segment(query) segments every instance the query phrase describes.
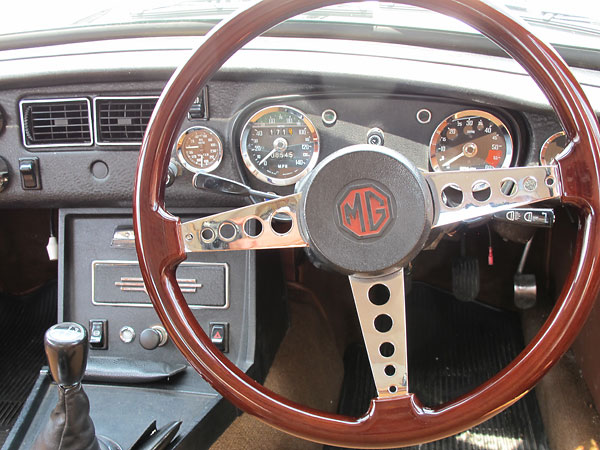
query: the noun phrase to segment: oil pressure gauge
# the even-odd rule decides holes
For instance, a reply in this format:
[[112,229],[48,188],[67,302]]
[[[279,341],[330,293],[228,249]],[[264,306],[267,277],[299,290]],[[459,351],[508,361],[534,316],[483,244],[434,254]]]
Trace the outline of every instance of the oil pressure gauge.
[[177,157],[179,161],[184,167],[192,172],[213,172],[219,165],[223,156],[223,147],[220,139],[216,132],[207,127],[199,126],[195,126],[186,130],[180,135],[177,145]]

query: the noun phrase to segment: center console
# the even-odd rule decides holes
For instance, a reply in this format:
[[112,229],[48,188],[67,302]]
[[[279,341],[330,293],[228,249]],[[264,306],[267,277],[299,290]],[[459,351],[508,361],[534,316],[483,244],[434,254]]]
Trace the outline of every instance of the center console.
[[[90,401],[90,413],[98,435],[107,436],[125,449],[130,447],[154,420],[158,426],[175,421],[182,421],[179,436],[171,448],[208,448],[239,412],[210,387],[194,369],[189,366],[162,326],[147,296],[139,269],[133,238],[131,211],[127,209],[62,209],[59,216],[59,245],[58,322],[77,322],[87,328],[89,339],[89,360],[83,383]],[[277,253],[240,251],[189,254],[187,260],[178,267],[177,279],[195,317],[216,346],[240,368],[260,380],[264,376],[286,327],[283,280]],[[43,371],[6,443],[4,449],[30,448],[56,404],[57,395],[47,370]],[[215,213],[216,210],[180,210],[174,212],[184,221]],[[260,258],[261,274],[257,269],[256,258]]]

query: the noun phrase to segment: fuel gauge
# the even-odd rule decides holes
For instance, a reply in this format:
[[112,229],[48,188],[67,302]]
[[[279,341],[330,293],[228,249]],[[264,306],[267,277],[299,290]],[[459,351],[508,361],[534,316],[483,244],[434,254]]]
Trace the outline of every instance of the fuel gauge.
[[177,156],[179,161],[184,167],[192,172],[213,172],[219,165],[223,156],[223,147],[220,139],[216,132],[207,127],[199,126],[195,126],[186,130],[180,135],[177,145]]
[[563,130],[554,134],[547,139],[542,146],[540,153],[540,161],[541,165],[548,165],[553,163],[555,159],[560,153],[564,151],[567,145],[567,139],[566,135]]

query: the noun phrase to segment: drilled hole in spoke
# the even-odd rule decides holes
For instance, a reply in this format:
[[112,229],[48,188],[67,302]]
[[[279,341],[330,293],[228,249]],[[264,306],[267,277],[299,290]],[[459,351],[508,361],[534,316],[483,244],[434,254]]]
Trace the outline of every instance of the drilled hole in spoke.
[[472,190],[472,194],[474,199],[479,202],[484,202],[490,199],[491,195],[491,187],[487,181],[478,181],[473,184]]
[[450,208],[455,208],[461,205],[463,201],[463,193],[459,186],[455,184],[452,184],[447,186],[442,190],[441,195],[441,199],[444,205]]
[[244,231],[246,235],[252,238],[256,238],[262,234],[263,228],[262,222],[256,218],[249,218],[244,224]]
[[394,394],[397,392],[397,387],[393,385],[390,385],[388,389],[389,393]]
[[371,303],[375,305],[380,306],[385,304],[389,301],[390,297],[390,292],[388,287],[383,284],[378,283],[372,286],[371,287],[368,292],[368,297]]
[[546,186],[551,187],[555,184],[555,182],[554,178],[550,176],[551,177],[547,177],[545,181]]
[[236,235],[236,228],[233,223],[228,222],[224,222],[219,228],[219,236],[222,240],[226,241],[230,241],[234,239]]
[[394,354],[395,350],[395,346],[391,343],[389,342],[385,342],[380,345],[379,350],[380,355],[384,357],[390,357]]
[[214,241],[216,237],[214,230],[210,228],[204,228],[201,232],[201,239],[206,243],[210,243]]
[[510,178],[506,178],[501,181],[501,192],[506,196],[511,197],[517,194],[518,188],[516,181]]
[[280,235],[284,235],[290,232],[293,225],[293,222],[291,217],[288,213],[280,212],[273,217],[271,221],[271,227],[274,232]]
[[382,333],[384,333],[388,331],[392,328],[393,323],[392,319],[389,315],[385,314],[381,314],[376,317],[374,321],[374,325],[376,330]]
[[384,369],[384,371],[386,375],[391,377],[391,376],[395,375],[396,371],[395,367],[392,365],[387,365]]

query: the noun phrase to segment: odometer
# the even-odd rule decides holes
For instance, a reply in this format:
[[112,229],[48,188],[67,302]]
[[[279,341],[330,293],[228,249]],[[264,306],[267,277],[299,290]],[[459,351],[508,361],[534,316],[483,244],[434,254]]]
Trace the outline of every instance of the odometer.
[[255,113],[247,122],[242,130],[240,147],[242,158],[247,168],[255,177],[269,184],[282,186],[294,184],[308,173],[317,163],[319,152],[319,137],[314,125],[302,111],[292,107],[279,105],[264,108]]
[[487,112],[476,110],[465,110],[447,117],[436,129],[431,139],[430,146],[430,161],[432,169],[436,171],[486,169],[506,167],[510,166],[513,153],[513,141],[507,126],[497,117]]

